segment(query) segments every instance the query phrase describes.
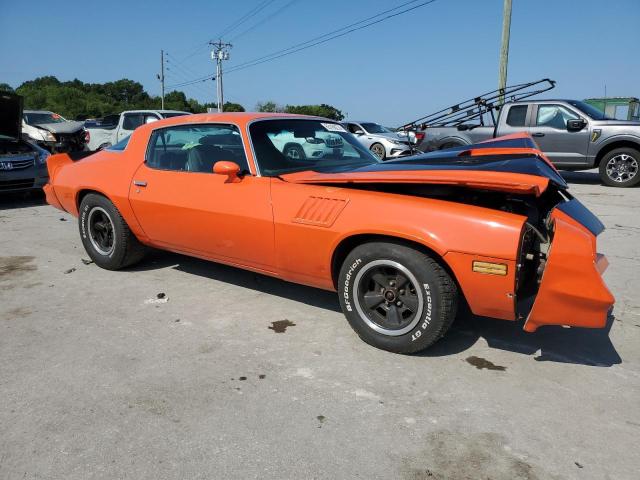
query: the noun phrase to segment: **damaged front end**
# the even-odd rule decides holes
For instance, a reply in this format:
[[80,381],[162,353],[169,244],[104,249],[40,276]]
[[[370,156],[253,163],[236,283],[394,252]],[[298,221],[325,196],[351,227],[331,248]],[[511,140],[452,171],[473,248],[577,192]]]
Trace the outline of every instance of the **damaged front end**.
[[558,190],[557,194],[561,199],[557,206],[550,210],[538,227],[527,222],[524,227],[517,266],[516,289],[516,309],[518,317],[525,320],[524,331],[533,332],[542,325],[559,325],[592,328],[603,328],[615,300],[601,277],[608,265],[607,259],[596,251],[596,238],[604,229],[603,224],[585,207],[565,191]]

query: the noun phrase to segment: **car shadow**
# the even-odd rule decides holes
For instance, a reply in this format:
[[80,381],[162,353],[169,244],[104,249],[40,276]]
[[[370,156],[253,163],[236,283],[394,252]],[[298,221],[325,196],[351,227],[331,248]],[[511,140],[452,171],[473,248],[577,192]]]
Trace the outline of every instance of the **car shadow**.
[[598,172],[588,171],[560,171],[561,176],[565,179],[566,182],[574,184],[586,184],[601,185],[602,183]]
[[[464,306],[450,330],[444,337],[426,351],[417,354],[418,356],[435,357],[457,354],[470,349],[482,337],[490,348],[508,351],[534,357],[534,361],[546,361],[594,366],[611,366],[622,362],[608,335],[615,317],[610,315],[605,329],[564,328],[559,326],[540,327],[536,333],[528,333],[522,330],[522,322],[513,322],[475,316]],[[153,250],[144,261],[128,270],[133,271],[144,271],[170,267],[183,272],[239,286],[335,312],[342,312],[336,293],[291,283],[272,277],[204,260],[157,250]]]
[[534,334],[523,331],[524,321],[512,322],[476,316],[467,310],[460,313],[448,333],[435,345],[419,355],[431,357],[445,356],[466,351],[482,337],[490,348],[508,351],[530,356],[536,361],[546,361],[604,367],[609,367],[622,362],[609,336],[615,318],[613,314],[608,315],[607,323],[604,329],[566,328],[559,326],[541,326]]
[[43,191],[36,190],[36,191],[27,192],[5,193],[0,195],[0,210],[4,210],[24,208],[45,205],[46,201]]
[[337,312],[342,312],[336,293],[315,288],[287,282],[276,278],[242,269],[183,255],[153,249],[142,262],[127,270],[132,271],[146,271],[169,267],[187,273],[254,290],[260,292],[304,303],[316,307]]

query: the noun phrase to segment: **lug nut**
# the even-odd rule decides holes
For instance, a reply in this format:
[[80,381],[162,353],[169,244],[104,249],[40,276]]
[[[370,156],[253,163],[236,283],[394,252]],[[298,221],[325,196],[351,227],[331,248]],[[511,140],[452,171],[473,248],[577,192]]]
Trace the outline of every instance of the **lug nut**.
[[399,300],[396,304],[396,306],[400,307],[402,306],[402,302],[400,301]]
[[395,281],[391,280],[389,283],[391,287],[395,286]]

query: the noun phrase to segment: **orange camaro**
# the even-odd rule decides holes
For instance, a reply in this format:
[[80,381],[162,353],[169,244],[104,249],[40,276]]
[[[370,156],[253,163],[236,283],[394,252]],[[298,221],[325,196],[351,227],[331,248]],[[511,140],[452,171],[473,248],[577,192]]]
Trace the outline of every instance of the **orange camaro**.
[[467,147],[381,162],[338,123],[317,117],[250,113],[193,115],[166,119],[140,127],[127,139],[103,151],[75,160],[64,154],[51,156],[48,162],[50,182],[45,188],[48,203],[79,217],[80,236],[87,252],[99,267],[118,270],[142,259],[146,245],[227,264],[338,293],[343,312],[360,337],[374,346],[396,352],[415,352],[427,347],[443,336],[453,321],[462,296],[475,314],[507,320],[524,319],[524,329],[530,332],[548,324],[603,328],[614,299],[600,276],[608,264],[596,250],[596,237],[604,228],[600,221],[567,191],[566,183],[527,135],[514,135]]

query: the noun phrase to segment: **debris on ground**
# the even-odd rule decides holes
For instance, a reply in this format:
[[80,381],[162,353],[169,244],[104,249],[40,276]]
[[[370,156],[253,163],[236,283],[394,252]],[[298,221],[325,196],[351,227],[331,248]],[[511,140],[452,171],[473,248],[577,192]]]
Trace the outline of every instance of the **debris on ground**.
[[168,298],[164,292],[161,292],[157,294],[155,298],[152,298],[145,300],[144,304],[159,304],[166,303],[168,302]]
[[88,265],[94,263],[93,260],[89,260],[82,258],[81,260],[84,265]]
[[66,218],[62,217],[58,219],[61,221],[68,221]]
[[273,325],[267,328],[272,330],[276,333],[283,333],[286,331],[287,327],[296,326],[296,324],[287,319],[271,322],[272,324]]
[[76,271],[76,268],[71,268],[69,269],[65,271],[64,270],[64,274],[68,274],[72,273]]

